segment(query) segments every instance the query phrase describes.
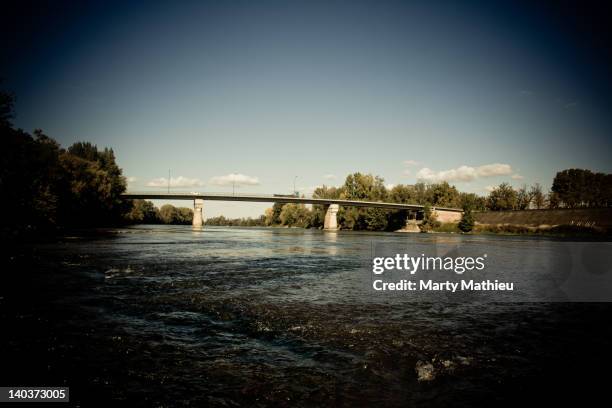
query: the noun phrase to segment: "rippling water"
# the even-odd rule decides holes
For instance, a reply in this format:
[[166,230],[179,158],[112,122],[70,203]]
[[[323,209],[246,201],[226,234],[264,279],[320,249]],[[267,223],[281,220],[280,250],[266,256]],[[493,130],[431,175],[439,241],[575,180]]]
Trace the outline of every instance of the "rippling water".
[[[410,303],[368,294],[359,283],[359,270],[371,254],[373,241],[419,248],[446,242],[480,246],[516,259],[566,243],[532,238],[341,232],[333,233],[296,229],[216,228],[193,231],[188,227],[142,226],[66,237],[59,242],[37,246],[20,258],[11,258],[10,273],[25,276],[6,286],[0,301],[4,325],[11,328],[1,344],[11,361],[3,382],[26,384],[38,381],[71,386],[72,399],[87,406],[96,401],[129,402],[131,406],[346,405],[486,405],[520,397],[516,390],[531,390],[538,381],[540,390],[553,389],[567,378],[562,372],[591,368],[592,356],[610,347],[611,332],[604,320],[612,309],[605,304],[497,303]],[[25,274],[17,268],[34,268],[39,273]]]

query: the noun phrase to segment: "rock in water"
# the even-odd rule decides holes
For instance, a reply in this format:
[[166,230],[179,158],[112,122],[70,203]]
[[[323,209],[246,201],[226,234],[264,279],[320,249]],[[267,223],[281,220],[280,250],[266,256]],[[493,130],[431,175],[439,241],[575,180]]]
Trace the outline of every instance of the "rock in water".
[[418,381],[431,381],[435,379],[435,369],[433,365],[429,362],[419,360],[415,365],[415,369],[417,376]]

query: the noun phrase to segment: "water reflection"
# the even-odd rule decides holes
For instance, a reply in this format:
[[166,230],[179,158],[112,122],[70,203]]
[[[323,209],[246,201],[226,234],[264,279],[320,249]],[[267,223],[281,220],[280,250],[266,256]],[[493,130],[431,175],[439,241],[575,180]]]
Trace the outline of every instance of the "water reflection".
[[338,254],[338,248],[336,244],[338,240],[338,232],[336,231],[324,231],[323,236],[323,240],[325,244],[325,249],[328,254],[332,256],[334,256]]

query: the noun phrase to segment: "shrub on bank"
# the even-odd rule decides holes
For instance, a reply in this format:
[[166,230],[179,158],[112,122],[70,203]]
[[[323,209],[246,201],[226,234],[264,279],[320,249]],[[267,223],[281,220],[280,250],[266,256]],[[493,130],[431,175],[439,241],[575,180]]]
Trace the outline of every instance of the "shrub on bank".
[[436,232],[447,233],[457,233],[461,232],[459,228],[458,227],[458,223],[440,223],[439,225],[435,227],[432,231]]

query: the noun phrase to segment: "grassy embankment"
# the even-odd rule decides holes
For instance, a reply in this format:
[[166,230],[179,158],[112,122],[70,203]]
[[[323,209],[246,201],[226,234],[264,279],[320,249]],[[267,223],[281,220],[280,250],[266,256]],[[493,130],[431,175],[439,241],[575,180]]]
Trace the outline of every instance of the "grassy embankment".
[[[472,233],[518,234],[574,236],[580,235],[591,236],[612,235],[612,209],[606,208],[599,208],[595,209],[570,209],[538,210],[479,212],[474,214],[476,224]],[[460,233],[456,223],[445,223],[432,230],[435,232]]]

